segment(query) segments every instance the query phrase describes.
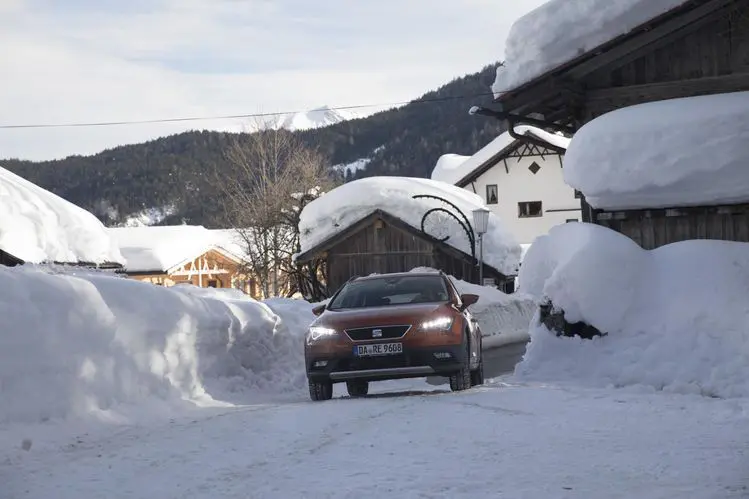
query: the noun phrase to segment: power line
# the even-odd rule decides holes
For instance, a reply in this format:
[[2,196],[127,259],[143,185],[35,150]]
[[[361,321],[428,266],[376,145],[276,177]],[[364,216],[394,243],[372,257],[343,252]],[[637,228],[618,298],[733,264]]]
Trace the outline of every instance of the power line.
[[[102,122],[60,123],[36,124],[22,124],[0,125],[0,129],[26,129],[59,128],[96,127],[167,123],[200,121],[257,118],[280,116],[309,112],[314,110],[264,113],[251,113],[234,115],[212,116],[198,116],[141,120],[106,121]],[[493,91],[478,94],[444,97],[437,97],[408,101],[374,104],[364,104],[326,108],[332,110],[348,110],[379,107],[392,107],[410,104],[421,104],[441,102],[453,100],[466,99],[494,95]]]

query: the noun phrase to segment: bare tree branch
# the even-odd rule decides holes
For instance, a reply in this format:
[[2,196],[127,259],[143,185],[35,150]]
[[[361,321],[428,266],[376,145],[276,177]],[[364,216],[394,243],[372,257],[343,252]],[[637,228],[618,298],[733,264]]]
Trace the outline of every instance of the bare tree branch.
[[312,262],[306,265],[298,265],[292,262],[292,255],[300,251],[299,217],[304,207],[322,193],[336,185],[327,162],[318,151],[308,148],[292,132],[271,127],[268,123],[255,122],[255,133],[239,135],[225,153],[231,168],[227,173],[213,175],[224,195],[222,201],[228,224],[238,232],[248,258],[247,271],[255,276],[266,297],[299,292],[309,299],[319,300],[326,296],[325,286],[320,282],[322,262]]

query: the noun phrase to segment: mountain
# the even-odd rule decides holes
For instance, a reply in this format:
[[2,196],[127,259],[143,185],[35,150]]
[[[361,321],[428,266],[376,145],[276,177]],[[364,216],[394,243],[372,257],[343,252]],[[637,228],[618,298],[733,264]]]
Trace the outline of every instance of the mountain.
[[332,109],[328,106],[324,106],[307,112],[301,112],[289,115],[283,116],[277,121],[277,126],[292,131],[315,129],[340,123],[349,120],[359,117],[354,113],[347,110],[338,110]]
[[[107,225],[150,223],[170,224],[179,223],[201,224],[210,227],[222,227],[221,195],[216,183],[216,173],[227,167],[226,150],[232,141],[245,135],[210,131],[190,131],[137,144],[116,147],[91,156],[72,156],[61,160],[38,162],[0,159],[0,165],[94,213]],[[445,153],[471,155],[502,132],[500,122],[489,118],[469,115],[467,110],[473,105],[491,104],[490,84],[494,81],[496,63],[476,73],[457,78],[406,105],[364,117],[355,117],[324,107],[311,112],[284,118],[288,127],[307,145],[317,148],[347,180],[376,175],[428,177],[439,157]],[[336,122],[325,127],[326,120]]]

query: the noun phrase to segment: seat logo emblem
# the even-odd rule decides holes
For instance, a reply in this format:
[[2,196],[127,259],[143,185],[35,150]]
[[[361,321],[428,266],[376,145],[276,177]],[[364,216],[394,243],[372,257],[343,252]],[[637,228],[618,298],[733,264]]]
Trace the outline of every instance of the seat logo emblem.
[[381,338],[382,336],[382,329],[373,329],[372,332],[372,337],[375,338]]

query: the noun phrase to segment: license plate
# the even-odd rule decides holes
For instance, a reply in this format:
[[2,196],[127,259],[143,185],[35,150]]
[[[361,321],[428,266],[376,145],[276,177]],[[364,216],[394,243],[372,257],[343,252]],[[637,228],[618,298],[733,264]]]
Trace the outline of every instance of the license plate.
[[354,356],[364,357],[365,356],[394,355],[402,353],[403,349],[402,343],[383,343],[379,344],[356,345],[353,350]]

